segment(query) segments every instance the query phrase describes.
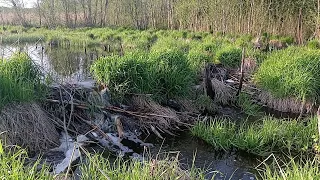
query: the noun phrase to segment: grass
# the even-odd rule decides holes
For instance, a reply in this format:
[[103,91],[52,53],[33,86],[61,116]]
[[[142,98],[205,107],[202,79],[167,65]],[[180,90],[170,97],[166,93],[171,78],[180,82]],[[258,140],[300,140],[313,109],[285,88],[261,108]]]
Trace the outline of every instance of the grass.
[[231,68],[235,68],[240,66],[242,54],[242,50],[240,48],[230,45],[226,45],[228,46],[223,47],[217,51],[216,56],[216,58],[215,56],[217,62],[220,63],[226,67]]
[[213,148],[217,150],[221,149],[225,150],[229,150],[233,148],[240,149],[258,155],[266,156],[274,152],[285,152],[294,153],[311,151],[317,139],[317,118],[312,118],[306,123],[295,120],[287,121],[277,119],[270,117],[266,117],[261,120],[263,121],[250,124],[245,123],[239,126],[235,123],[224,119],[214,119],[208,123],[202,122],[198,122],[192,129],[193,136],[199,137],[213,146]]
[[170,50],[165,51],[156,51],[150,54],[142,53],[129,53],[123,56],[109,56],[98,60],[92,65],[91,69],[96,80],[108,84],[111,91],[118,97],[122,98],[127,94],[137,93],[152,94],[153,98],[159,100],[164,100],[179,97],[188,96],[194,76],[188,64],[186,56],[182,52],[178,52]]
[[309,160],[302,161],[298,162],[295,159],[291,158],[289,162],[284,164],[283,166],[278,166],[275,161],[272,166],[271,165],[264,163],[264,168],[258,171],[262,171],[260,175],[262,179],[275,180],[288,180],[286,179],[295,180],[309,180],[320,179],[320,168],[319,170],[320,165],[319,160],[316,158]]
[[276,97],[284,98],[285,97],[294,97],[302,100],[311,99],[317,100],[319,96],[320,91],[320,74],[317,72],[320,67],[320,51],[297,47],[290,47],[284,50],[273,53],[263,62],[257,72],[254,76],[254,80],[256,84],[265,90],[269,91]]
[[260,112],[261,108],[260,106],[256,104],[251,101],[252,98],[249,95],[242,92],[241,92],[238,98],[237,105],[240,107],[243,112],[249,116],[257,116],[262,115],[261,110]]
[[14,152],[9,151],[5,153],[3,144],[0,141],[0,179],[6,179],[10,180],[17,179],[29,180],[38,179],[54,179],[52,175],[49,174],[49,170],[47,166],[43,166],[39,171],[37,166],[40,164],[37,162],[32,165],[26,165],[26,161],[28,157],[26,151],[22,149],[17,148],[16,147]]
[[[40,83],[41,78],[40,73],[37,67],[36,68],[31,59],[25,54],[15,54],[8,60],[1,60],[0,63],[0,108],[10,103],[15,102],[20,102],[31,101],[36,99],[40,96],[36,95],[36,90],[40,91],[42,89]],[[37,92],[37,94],[42,94],[38,92]]]
[[178,156],[170,157],[160,160],[154,159],[142,161],[134,160],[128,160],[118,159],[112,163],[100,155],[95,155],[93,156],[89,156],[89,163],[81,166],[82,175],[82,179],[100,179],[123,180],[147,180],[151,179],[155,180],[178,179],[183,179],[198,180],[205,179],[205,172],[192,166],[190,170],[185,170],[181,169],[179,161]]

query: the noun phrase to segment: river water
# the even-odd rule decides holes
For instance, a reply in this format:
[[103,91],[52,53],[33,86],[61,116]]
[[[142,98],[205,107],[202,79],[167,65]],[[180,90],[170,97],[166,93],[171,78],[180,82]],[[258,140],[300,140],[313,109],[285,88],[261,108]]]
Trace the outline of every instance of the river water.
[[[193,164],[198,168],[202,168],[208,173],[207,177],[211,178],[215,173],[219,172],[214,179],[232,179],[252,180],[256,179],[256,173],[253,167],[257,165],[257,157],[247,153],[241,152],[221,152],[213,151],[211,147],[202,141],[196,138],[194,138],[186,131],[174,137],[168,137],[163,140],[151,135],[146,138],[146,142],[154,143],[155,147],[150,149],[151,154],[155,155],[161,152],[179,152],[182,166],[186,169],[190,168]],[[27,52],[28,54],[35,63],[40,66],[44,74],[48,74],[52,77],[54,81],[61,83],[74,83],[90,81],[92,80],[90,73],[90,65],[99,57],[109,54],[99,47],[94,47],[89,49],[79,48],[67,48],[51,47],[41,44],[26,44],[21,46],[3,45],[0,46],[0,58],[7,58],[16,52]]]

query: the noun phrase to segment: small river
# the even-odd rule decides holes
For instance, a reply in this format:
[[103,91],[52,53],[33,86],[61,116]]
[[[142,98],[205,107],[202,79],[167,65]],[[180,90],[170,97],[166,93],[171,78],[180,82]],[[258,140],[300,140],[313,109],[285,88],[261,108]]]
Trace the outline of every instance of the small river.
[[[192,166],[194,157],[195,157],[194,165],[198,168],[202,168],[208,173],[207,177],[210,179],[215,172],[219,172],[214,179],[248,180],[252,180],[256,179],[255,175],[256,173],[253,167],[257,165],[257,158],[250,154],[242,152],[219,152],[213,151],[211,147],[202,141],[192,137],[188,132],[184,132],[174,137],[169,137],[164,140],[152,136],[146,137],[146,142],[154,143],[155,147],[150,150],[151,154],[155,155],[160,152],[180,152],[180,160],[183,168],[187,169]],[[89,49],[79,48],[67,48],[51,47],[40,44],[25,44],[18,47],[10,45],[0,45],[0,58],[7,58],[16,52],[27,52],[28,54],[35,63],[40,66],[44,74],[49,74],[55,82],[64,83],[73,83],[84,82],[92,80],[90,73],[90,65],[98,58],[109,54],[100,47],[94,47]]]

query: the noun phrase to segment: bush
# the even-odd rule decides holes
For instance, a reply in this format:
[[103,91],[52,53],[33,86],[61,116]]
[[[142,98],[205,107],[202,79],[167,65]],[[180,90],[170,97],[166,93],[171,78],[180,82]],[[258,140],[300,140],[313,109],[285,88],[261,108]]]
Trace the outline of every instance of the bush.
[[306,98],[317,99],[320,92],[320,76],[319,72],[320,64],[320,50],[312,50],[304,48],[293,47],[289,47],[288,49],[272,53],[261,65],[257,72],[254,76],[254,80],[257,85],[270,92],[276,97],[295,97],[303,100]]
[[226,46],[221,49],[217,51],[216,56],[216,60],[223,65],[229,68],[234,68],[239,67],[241,62],[242,52],[240,48],[232,46],[228,45],[230,46]]

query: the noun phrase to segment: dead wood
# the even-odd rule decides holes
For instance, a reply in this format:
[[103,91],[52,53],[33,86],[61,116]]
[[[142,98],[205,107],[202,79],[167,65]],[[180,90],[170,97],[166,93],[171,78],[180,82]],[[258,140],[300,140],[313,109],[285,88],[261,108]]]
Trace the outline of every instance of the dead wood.
[[59,140],[59,135],[54,126],[53,121],[45,112],[40,106],[34,103],[16,103],[8,106],[1,110],[0,115],[0,132],[4,132],[1,135],[1,139],[5,140],[7,145],[18,145],[22,147],[27,148],[31,152],[36,152],[45,150],[54,146],[58,144]]

